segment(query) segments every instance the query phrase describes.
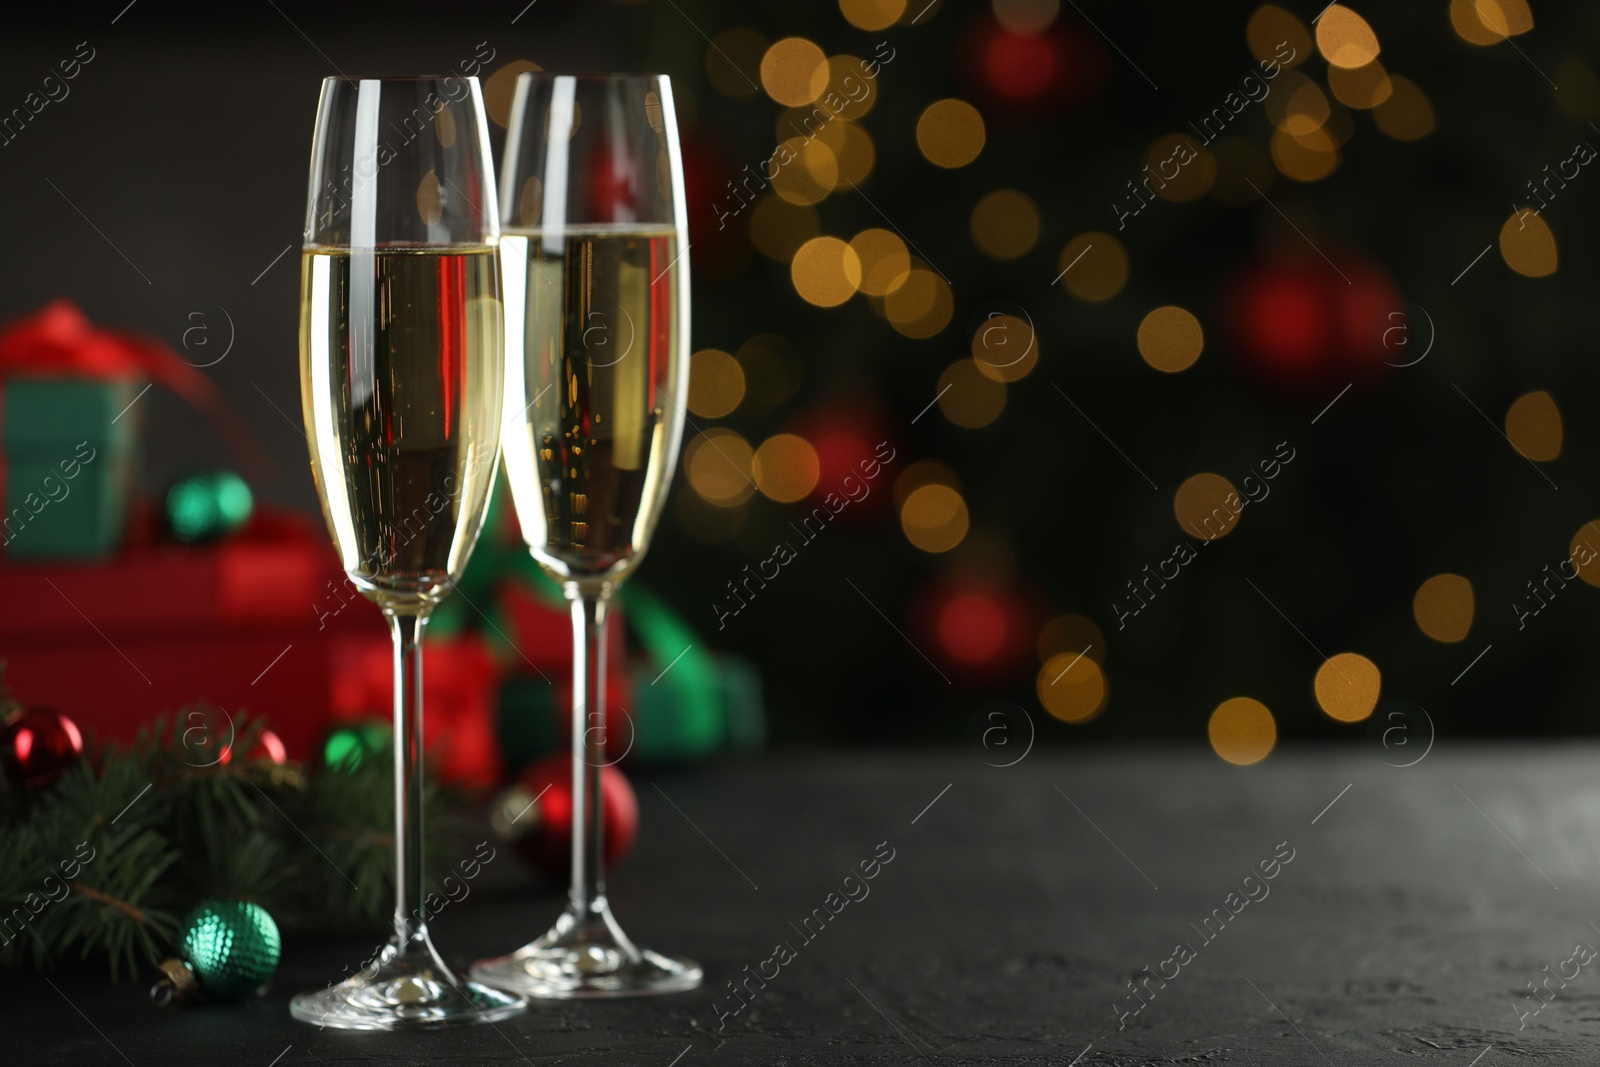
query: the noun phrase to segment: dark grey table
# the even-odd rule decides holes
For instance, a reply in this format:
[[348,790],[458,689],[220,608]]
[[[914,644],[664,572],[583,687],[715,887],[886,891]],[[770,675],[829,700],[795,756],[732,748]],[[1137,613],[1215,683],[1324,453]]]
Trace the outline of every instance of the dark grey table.
[[[1035,752],[1012,768],[985,767],[977,755],[883,752],[764,759],[639,780],[643,838],[612,882],[617,911],[636,938],[702,960],[709,982],[696,994],[634,1002],[536,1004],[516,1022],[444,1032],[367,1035],[318,1030],[289,1020],[287,996],[324,983],[368,951],[367,940],[291,942],[272,993],[243,1007],[154,1011],[135,985],[112,986],[96,975],[9,975],[2,984],[0,1058],[5,1064],[213,1064],[290,1067],[308,1063],[755,1064],[1275,1064],[1597,1062],[1600,1044],[1600,898],[1600,746],[1439,746],[1414,767],[1378,747],[1275,752],[1262,766],[1237,769],[1195,750]],[[505,950],[543,928],[562,902],[502,851],[464,901],[439,916],[436,938],[453,960]],[[894,856],[869,883],[844,881],[886,841]],[[775,976],[738,1001],[726,984],[762,970]],[[767,963],[784,942],[793,958]]]

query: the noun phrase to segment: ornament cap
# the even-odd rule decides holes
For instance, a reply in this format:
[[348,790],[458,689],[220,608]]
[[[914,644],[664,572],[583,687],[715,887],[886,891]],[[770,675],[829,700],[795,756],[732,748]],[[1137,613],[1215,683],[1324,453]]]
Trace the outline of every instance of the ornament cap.
[[152,1003],[159,1007],[166,1007],[173,1004],[183,1004],[199,996],[199,986],[193,971],[182,959],[170,958],[165,960],[158,966],[161,976],[152,986],[150,992]]

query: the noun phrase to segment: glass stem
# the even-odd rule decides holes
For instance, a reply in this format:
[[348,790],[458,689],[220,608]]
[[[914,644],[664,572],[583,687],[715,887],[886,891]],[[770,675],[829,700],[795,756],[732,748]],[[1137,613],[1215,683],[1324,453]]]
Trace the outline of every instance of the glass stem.
[[421,774],[423,693],[422,682],[422,638],[427,620],[425,615],[387,612],[393,640],[394,733],[393,738],[394,764],[396,906],[394,916],[395,945],[401,955],[426,952],[427,937],[426,917],[423,908],[423,784]]
[[606,760],[605,635],[609,597],[573,589],[570,593],[574,652],[572,730],[573,789],[570,905],[574,916],[583,924],[606,922],[607,911],[603,870],[604,828],[601,803],[601,769]]

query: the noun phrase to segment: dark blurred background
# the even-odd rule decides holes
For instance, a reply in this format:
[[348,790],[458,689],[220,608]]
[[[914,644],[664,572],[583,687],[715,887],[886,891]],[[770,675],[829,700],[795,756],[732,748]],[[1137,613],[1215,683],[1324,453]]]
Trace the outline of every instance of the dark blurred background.
[[[1043,744],[1107,738],[1205,738],[1214,708],[1241,695],[1267,706],[1278,737],[1354,737],[1382,725],[1381,701],[1415,701],[1450,735],[1593,733],[1599,570],[1569,563],[1599,510],[1594,455],[1594,233],[1600,180],[1576,146],[1600,144],[1600,7],[1576,3],[1157,4],[847,0],[780,5],[684,0],[546,0],[456,5],[263,3],[204,9],[119,0],[34,14],[0,38],[0,113],[20,106],[62,59],[93,49],[65,96],[9,130],[0,169],[7,247],[0,310],[9,319],[66,296],[98,323],[151,333],[200,364],[235,330],[231,352],[206,370],[276,466],[251,484],[262,503],[316,510],[299,418],[295,299],[310,136],[322,76],[448,71],[485,52],[485,96],[502,110],[516,69],[655,71],[673,76],[689,172],[696,375],[683,470],[640,582],[688,620],[705,644],[758,662],[775,742],[964,741],[988,700],[1026,708]],[[208,420],[159,387],[144,398],[143,486],[152,493],[189,470],[234,463]],[[806,545],[794,528],[880,440],[895,451],[868,493]],[[727,187],[805,128],[795,161],[745,208]],[[798,553],[736,616],[726,586],[783,541]],[[858,60],[877,58],[867,102],[804,124]]]

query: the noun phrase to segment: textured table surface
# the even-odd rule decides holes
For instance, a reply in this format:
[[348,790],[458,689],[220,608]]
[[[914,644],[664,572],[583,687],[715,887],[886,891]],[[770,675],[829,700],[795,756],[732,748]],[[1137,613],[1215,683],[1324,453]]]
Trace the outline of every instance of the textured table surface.
[[[622,922],[642,942],[700,959],[709,978],[701,992],[662,999],[603,1003],[543,1002],[501,1026],[398,1035],[325,1032],[289,1019],[287,997],[330,980],[369,952],[368,939],[291,941],[271,993],[243,1007],[152,1010],[137,985],[112,986],[96,973],[12,974],[3,979],[6,1064],[227,1064],[231,1067],[295,1067],[304,1063],[759,1064],[1261,1064],[1597,1062],[1600,1040],[1600,934],[1600,746],[1439,747],[1408,769],[1379,747],[1277,752],[1257,768],[1228,768],[1208,753],[1159,751],[1043,752],[1000,770],[969,754],[863,753],[777,758],[641,779],[642,840],[612,881]],[[450,905],[435,925],[436,941],[455,962],[506,950],[544,928],[562,903],[502,850],[461,903]],[[779,972],[744,1003],[725,984],[746,968]],[[845,882],[857,864],[894,850],[870,883]],[[832,904],[839,913],[803,928],[805,917]],[[767,963],[781,942],[793,952],[785,964]]]

